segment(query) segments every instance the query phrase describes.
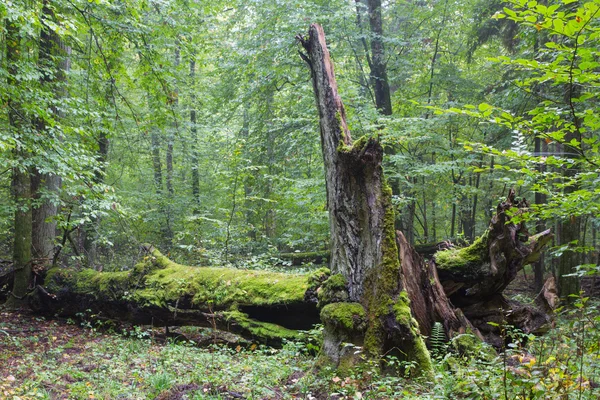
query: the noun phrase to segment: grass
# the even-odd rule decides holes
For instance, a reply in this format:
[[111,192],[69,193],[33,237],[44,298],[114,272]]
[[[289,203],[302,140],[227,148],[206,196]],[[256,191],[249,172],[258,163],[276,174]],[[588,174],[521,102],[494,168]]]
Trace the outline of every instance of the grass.
[[[252,399],[312,399],[341,398],[483,399],[595,399],[600,398],[600,337],[598,305],[580,298],[572,309],[560,311],[556,326],[543,337],[532,337],[506,329],[506,335],[513,339],[503,355],[490,359],[473,354],[461,356],[451,351],[441,352],[434,361],[434,378],[427,381],[409,378],[410,365],[391,358],[383,360],[387,374],[382,374],[378,362],[366,362],[341,376],[333,368],[320,366],[319,361],[306,350],[314,345],[289,342],[280,350],[252,345],[234,347],[214,346],[199,348],[190,343],[159,343],[156,333],[139,328],[131,330],[129,335],[101,333],[90,327],[94,323],[43,319],[29,314],[0,313],[0,399],[7,399]],[[183,330],[189,338],[193,329]]]

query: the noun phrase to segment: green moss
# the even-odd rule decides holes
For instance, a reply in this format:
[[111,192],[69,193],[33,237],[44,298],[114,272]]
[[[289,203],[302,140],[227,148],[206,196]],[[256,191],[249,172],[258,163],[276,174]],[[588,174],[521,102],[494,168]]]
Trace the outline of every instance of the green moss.
[[351,144],[352,145],[347,145],[341,140],[338,146],[338,152],[349,153],[353,152],[358,153],[363,150],[364,147],[372,140],[372,136],[368,135],[364,135]]
[[321,311],[321,319],[323,323],[335,329],[342,329],[347,332],[360,332],[365,330],[366,314],[363,306],[358,303],[333,303],[325,306]]
[[319,285],[319,286],[330,276],[331,272],[329,268],[320,268],[314,271],[313,271],[307,275],[307,282],[309,286],[310,287],[314,287],[315,285]]
[[455,271],[453,272],[463,271],[470,274],[479,272],[489,258],[488,241],[490,231],[486,231],[483,235],[475,240],[473,244],[467,247],[444,250],[438,252],[434,255],[437,268],[442,270]]
[[91,295],[97,298],[116,301],[121,300],[131,285],[130,276],[129,272],[100,272],[90,269],[84,269],[80,271],[75,271],[58,268],[53,268],[46,274],[46,288],[51,292],[57,292],[65,285],[75,292],[79,294]]
[[[217,309],[226,309],[235,304],[244,305],[268,305],[303,301],[305,293],[309,286],[307,275],[277,273],[265,271],[243,270],[223,268],[205,268],[185,266],[171,261],[157,250],[153,250],[152,254],[148,256],[130,272],[99,272],[89,269],[79,271],[54,268],[47,273],[46,286],[51,292],[57,292],[65,285],[77,293],[91,295],[109,300],[120,300],[125,296],[138,302],[142,305],[153,305],[162,306],[187,296],[196,304],[211,303]],[[326,270],[319,270],[318,275],[326,274]]]
[[385,212],[383,223],[384,225],[382,248],[382,261],[380,266],[369,273],[364,286],[368,289],[365,296],[365,302],[369,311],[368,326],[364,342],[364,348],[367,354],[374,356],[381,356],[384,350],[384,344],[387,334],[382,321],[389,317],[393,318],[410,333],[410,337],[403,349],[408,360],[418,363],[418,373],[431,377],[433,369],[429,353],[419,330],[418,325],[412,316],[408,294],[404,291],[399,290],[399,279],[401,272],[401,262],[398,258],[398,249],[396,241],[395,223],[395,214],[391,202],[392,190],[385,180],[382,184],[381,202]]
[[135,291],[136,300],[153,304],[174,301],[185,296],[189,296],[195,304],[211,302],[215,308],[227,308],[233,304],[246,305],[268,305],[277,303],[296,302],[302,301],[305,293],[308,288],[308,280],[306,275],[277,273],[265,271],[243,270],[224,268],[204,268],[186,266],[175,263],[160,254],[159,250],[154,250],[151,257],[146,261],[163,267],[153,270],[145,276],[145,288]]
[[330,276],[327,280],[325,280],[317,292],[320,307],[326,304],[333,303],[345,302],[348,300],[347,281],[343,275],[339,274],[335,274]]
[[234,308],[231,310],[222,313],[229,322],[238,324],[238,325],[257,337],[272,342],[280,342],[284,339],[290,340],[299,339],[300,335],[298,331],[288,329],[272,323],[257,321],[251,318],[246,314]]
[[418,325],[416,321],[413,317],[410,307],[410,301],[408,295],[406,291],[402,291],[392,306],[396,320],[402,325],[406,326],[411,327],[414,333],[416,326],[416,331],[418,334]]

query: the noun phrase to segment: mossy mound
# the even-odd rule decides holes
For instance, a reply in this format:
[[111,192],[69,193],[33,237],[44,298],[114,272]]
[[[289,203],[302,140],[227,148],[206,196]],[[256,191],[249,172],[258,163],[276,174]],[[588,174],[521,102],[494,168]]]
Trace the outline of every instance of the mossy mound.
[[325,305],[321,311],[321,319],[324,324],[333,328],[334,329],[341,329],[347,332],[355,333],[359,333],[364,331],[366,327],[366,314],[363,306],[358,303],[350,303],[341,302]]
[[321,307],[330,303],[339,303],[348,301],[347,280],[342,274],[335,274],[328,277],[323,283],[317,292],[319,304]]

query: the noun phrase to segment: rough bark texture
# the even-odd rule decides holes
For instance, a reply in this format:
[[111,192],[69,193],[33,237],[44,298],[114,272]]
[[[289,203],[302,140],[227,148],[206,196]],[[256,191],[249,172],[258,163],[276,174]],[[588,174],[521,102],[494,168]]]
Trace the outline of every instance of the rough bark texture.
[[[13,265],[14,275],[12,290],[7,302],[7,307],[16,308],[26,305],[26,296],[30,283],[32,266],[31,261],[31,246],[32,224],[30,171],[24,162],[27,158],[27,153],[17,148],[14,153],[15,158],[23,164],[12,169],[12,194],[15,206],[14,221]],[[18,64],[21,51],[20,44],[19,27],[9,20],[6,27],[6,42],[8,75],[7,80],[9,85],[15,86],[19,85],[18,72]],[[25,124],[19,112],[20,108],[19,100],[11,97],[8,101],[8,112],[9,124],[15,137],[26,135]]]
[[18,168],[14,168],[12,186],[14,198],[16,202],[16,208],[14,218],[14,240],[13,249],[14,277],[12,291],[8,299],[7,304],[9,308],[17,308],[27,305],[27,300],[26,295],[28,294],[31,281],[32,271],[32,257],[31,253],[32,235],[32,222],[30,176],[28,169],[22,170]]
[[293,339],[299,337],[297,329],[309,329],[319,321],[316,292],[319,286],[330,274],[325,268],[308,275],[287,274],[259,271],[218,268],[189,267],[172,262],[151,246],[144,245],[145,257],[132,271],[118,272],[98,272],[91,269],[76,270],[72,269],[54,268],[47,273],[45,286],[37,289],[34,305],[39,311],[53,315],[74,316],[79,312],[93,313],[102,318],[125,320],[135,323],[159,326],[173,326],[190,325],[210,327],[238,333],[249,339],[272,345],[280,345],[283,339]]
[[319,25],[312,25],[307,40],[302,43],[307,51],[320,118],[321,138],[326,178],[328,208],[330,215],[331,249],[331,270],[347,278],[350,300],[359,301],[363,294],[363,285],[366,273],[380,264],[383,256],[381,246],[385,211],[382,205],[382,197],[383,186],[381,164],[382,154],[380,145],[373,139],[365,138],[353,144],[346,122],[345,110],[338,93],[331,60],[325,42],[324,32]]
[[331,270],[341,279],[340,293],[347,289],[347,297],[325,299],[326,306],[322,309],[321,318],[325,327],[325,353],[338,364],[352,362],[352,356],[346,352],[341,344],[346,341],[362,346],[367,354],[374,356],[393,354],[417,362],[420,373],[430,373],[431,362],[416,322],[412,317],[408,297],[402,285],[400,265],[394,227],[394,212],[391,202],[391,191],[384,178],[381,165],[383,149],[375,138],[364,137],[353,143],[346,121],[345,109],[339,96],[332,63],[326,45],[324,32],[321,26],[312,24],[307,38],[298,37],[307,54],[300,53],[310,67],[317,108],[319,112],[322,150],[324,159],[331,238]]

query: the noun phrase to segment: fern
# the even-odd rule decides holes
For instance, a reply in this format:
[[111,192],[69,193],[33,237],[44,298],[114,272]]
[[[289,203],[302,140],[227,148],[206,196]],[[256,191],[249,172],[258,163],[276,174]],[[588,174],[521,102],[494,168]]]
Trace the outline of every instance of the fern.
[[447,344],[447,340],[443,326],[440,322],[435,322],[432,327],[430,339],[431,355],[434,358],[442,358],[447,352],[448,345]]

